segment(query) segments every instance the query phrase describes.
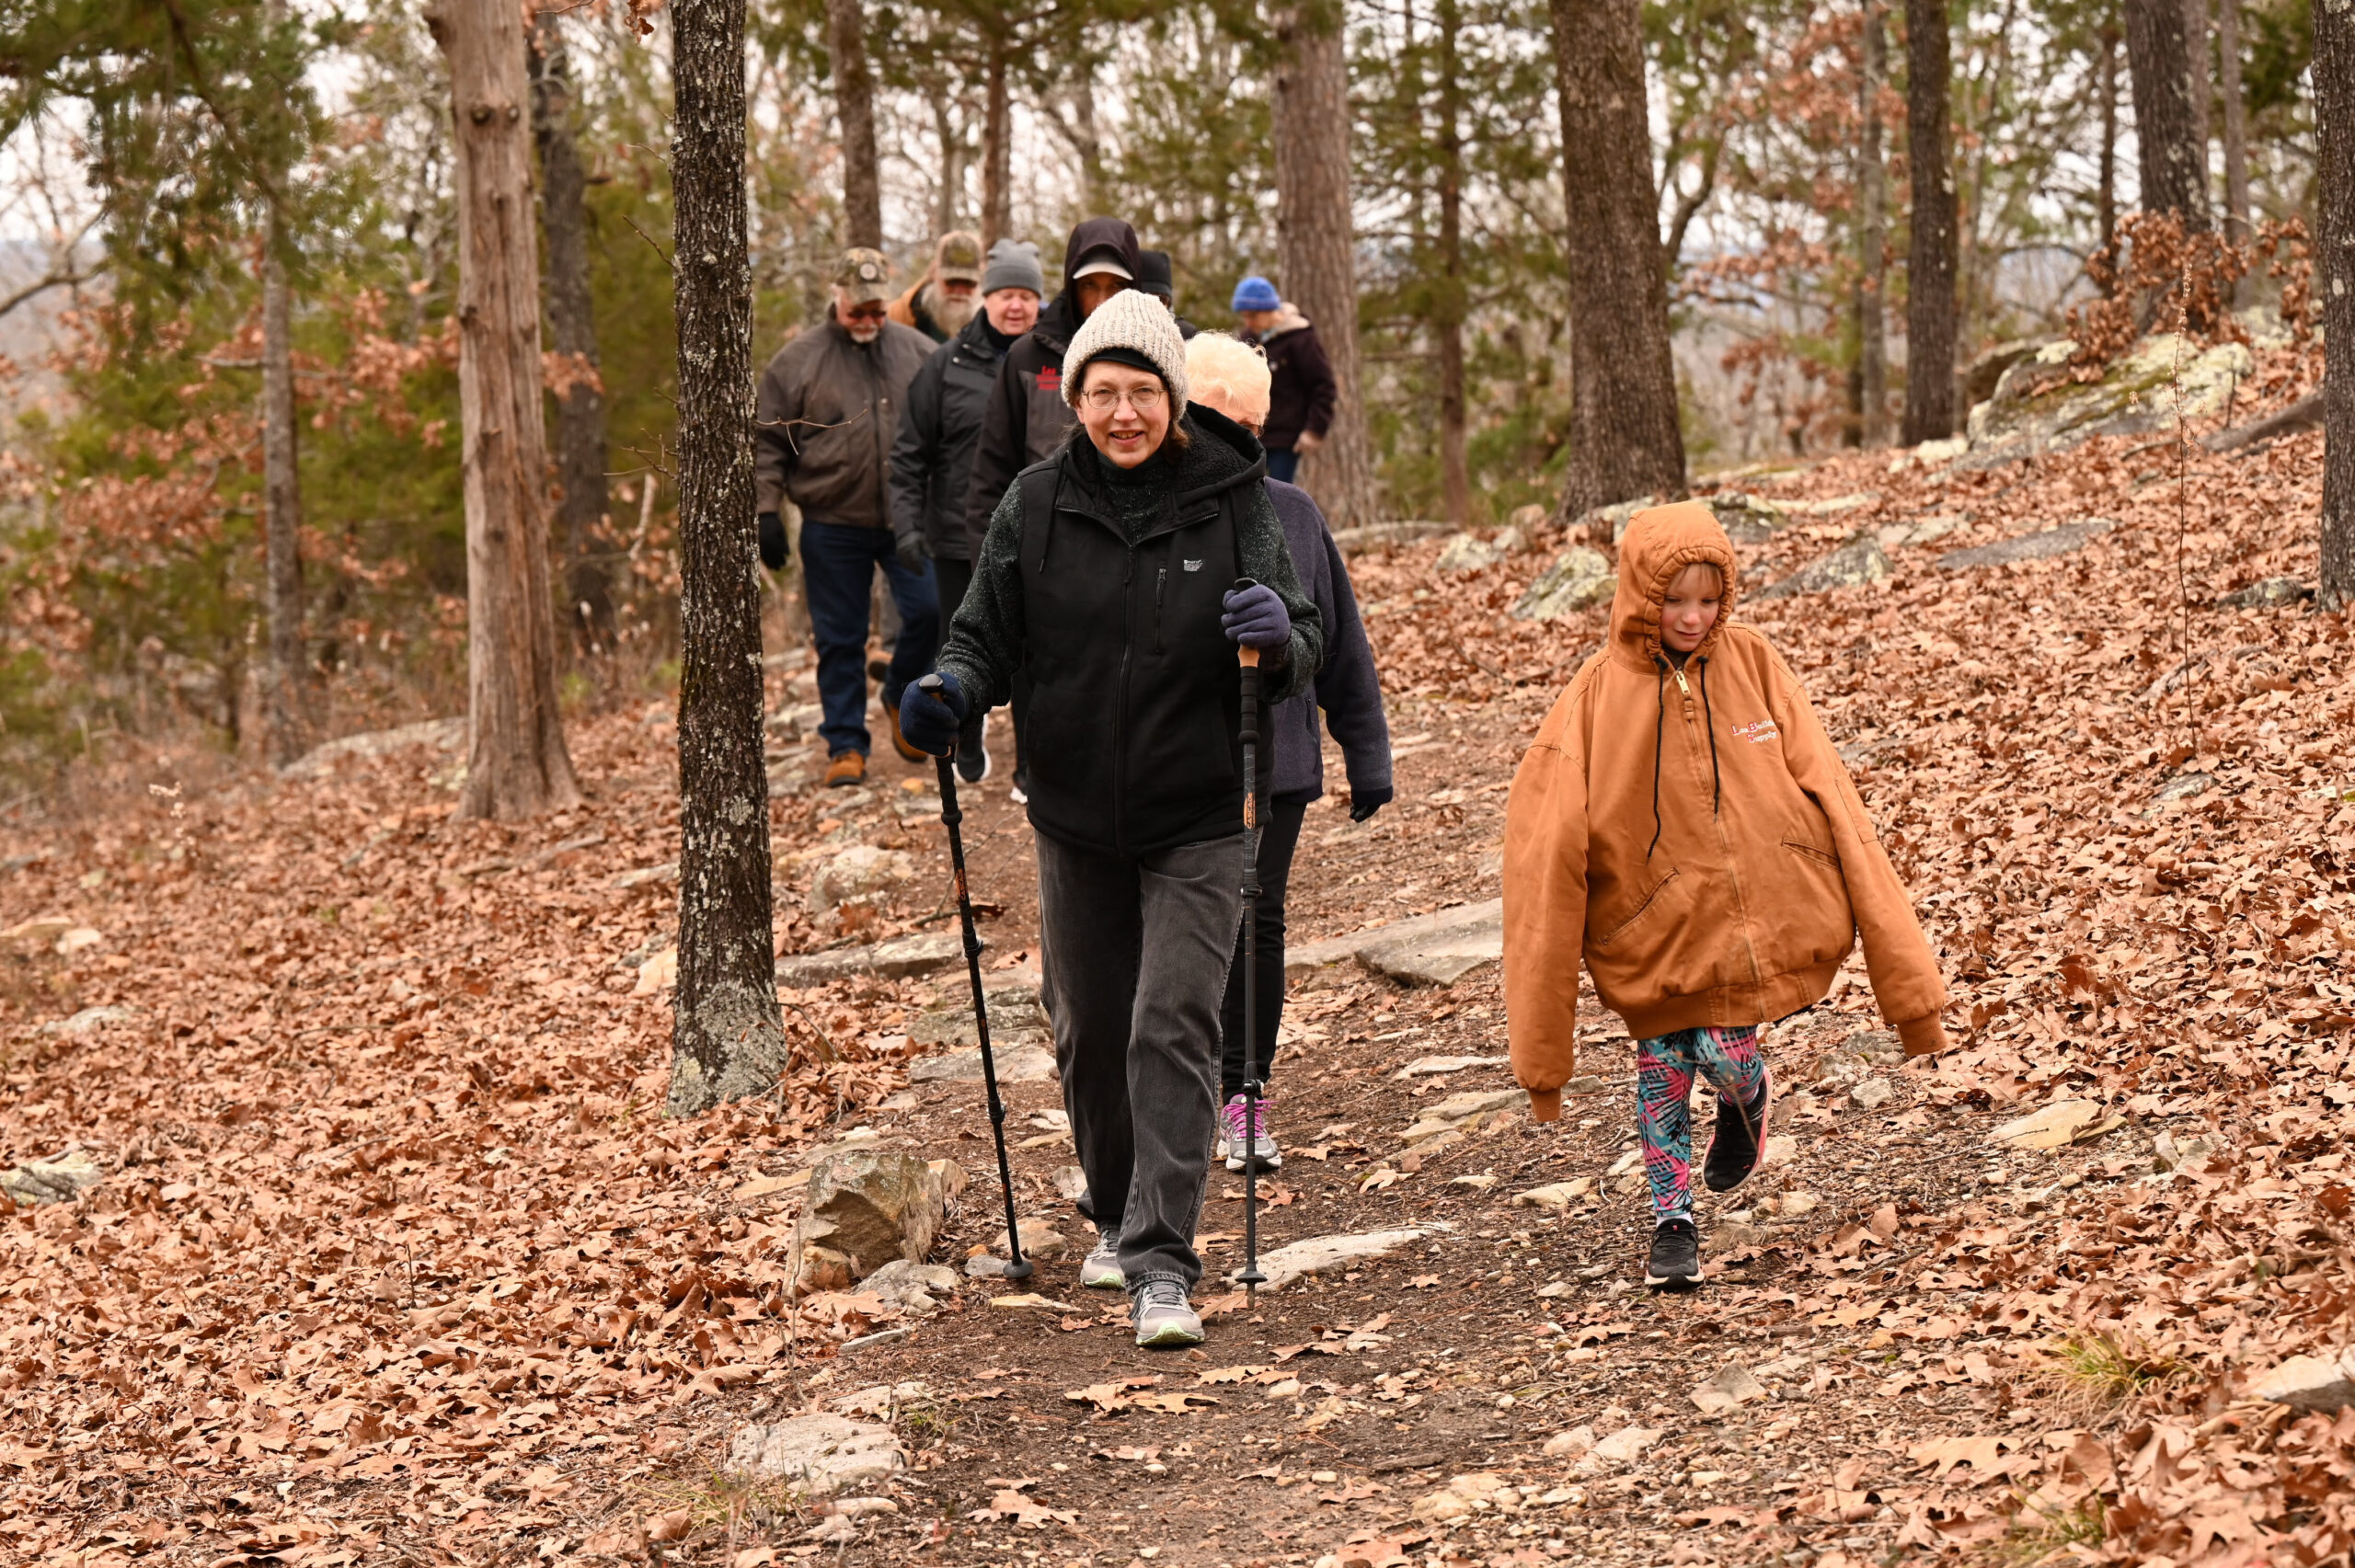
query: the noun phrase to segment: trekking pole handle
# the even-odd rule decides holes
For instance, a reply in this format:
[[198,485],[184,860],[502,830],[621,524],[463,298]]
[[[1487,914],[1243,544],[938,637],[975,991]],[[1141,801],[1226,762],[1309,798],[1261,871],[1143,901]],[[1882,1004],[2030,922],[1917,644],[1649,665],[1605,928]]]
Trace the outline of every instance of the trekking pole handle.
[[[1247,668],[1257,667],[1260,661],[1260,650],[1249,645],[1238,643],[1238,658],[1241,665]],[[1257,580],[1246,577],[1238,577],[1234,582],[1230,591],[1239,592],[1258,586]]]

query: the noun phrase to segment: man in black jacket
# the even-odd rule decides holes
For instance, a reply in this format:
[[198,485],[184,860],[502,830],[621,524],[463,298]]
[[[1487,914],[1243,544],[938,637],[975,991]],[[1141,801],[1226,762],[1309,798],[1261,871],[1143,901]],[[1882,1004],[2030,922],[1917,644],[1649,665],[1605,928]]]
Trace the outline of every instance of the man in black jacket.
[[[981,278],[982,311],[927,360],[908,386],[890,461],[890,500],[897,555],[911,565],[928,557],[943,616],[960,604],[972,572],[963,509],[983,414],[1005,352],[1037,322],[1044,279],[1034,245],[1005,238],[994,246]],[[982,714],[974,714],[959,737],[956,761],[961,778],[978,784],[990,773]]]
[[887,463],[904,389],[932,349],[922,333],[886,319],[888,262],[875,250],[854,247],[837,266],[830,316],[787,342],[764,369],[757,394],[754,459],[760,554],[773,570],[786,565],[788,543],[780,514],[787,498],[800,509],[804,586],[818,653],[818,683],[824,716],[819,732],[829,751],[828,786],[853,786],[863,781],[869,744],[866,658],[873,574],[880,566],[902,621],[882,696],[894,743],[909,760],[921,760],[899,736],[896,711],[903,687],[929,669],[938,635],[939,612],[928,572],[910,568],[895,555],[887,498]]
[[1017,472],[1055,453],[1075,419],[1063,395],[1063,361],[1074,335],[1098,305],[1133,282],[1141,269],[1139,241],[1131,224],[1112,218],[1091,218],[1074,226],[1066,247],[1062,292],[1044,309],[1036,326],[1006,351],[985,411],[974,458],[966,510],[970,558],[977,559],[994,511]]

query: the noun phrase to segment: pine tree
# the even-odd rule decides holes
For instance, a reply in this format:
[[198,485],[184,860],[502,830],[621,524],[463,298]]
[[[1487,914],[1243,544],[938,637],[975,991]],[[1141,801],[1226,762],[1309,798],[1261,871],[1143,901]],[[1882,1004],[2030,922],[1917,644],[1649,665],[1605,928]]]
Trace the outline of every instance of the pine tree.
[[1952,437],[1957,424],[1956,369],[1959,304],[1957,294],[1957,210],[1950,173],[1948,94],[1951,69],[1945,0],[1905,0],[1908,74],[1907,108],[1909,160],[1912,186],[1908,287],[1906,395],[1901,440],[1908,446]]
[[[2319,144],[2315,292],[2321,301],[2325,343],[2343,345],[2355,341],[2355,9],[2338,0],[2315,0],[2312,10],[2315,115]],[[2355,608],[2355,355],[2326,353],[2324,390],[2325,464],[2320,540],[2319,603],[2326,609]]]

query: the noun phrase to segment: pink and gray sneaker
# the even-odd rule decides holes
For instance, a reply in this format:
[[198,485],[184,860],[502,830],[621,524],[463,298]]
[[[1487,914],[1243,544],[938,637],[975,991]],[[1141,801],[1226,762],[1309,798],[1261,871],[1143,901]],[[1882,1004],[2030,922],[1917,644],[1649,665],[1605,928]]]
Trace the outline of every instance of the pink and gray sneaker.
[[1216,1157],[1223,1160],[1228,1171],[1242,1172],[1246,1165],[1246,1137],[1259,1170],[1281,1170],[1281,1157],[1270,1128],[1271,1096],[1261,1095],[1257,1102],[1256,1124],[1246,1127],[1250,1113],[1245,1097],[1239,1093],[1229,1099],[1221,1110]]

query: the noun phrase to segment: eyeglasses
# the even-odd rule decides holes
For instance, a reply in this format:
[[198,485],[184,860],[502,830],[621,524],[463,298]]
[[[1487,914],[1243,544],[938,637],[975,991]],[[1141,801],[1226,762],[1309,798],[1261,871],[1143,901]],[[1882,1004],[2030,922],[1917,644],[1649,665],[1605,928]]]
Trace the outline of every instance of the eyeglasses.
[[1082,394],[1084,401],[1092,411],[1100,414],[1110,413],[1124,400],[1139,415],[1149,415],[1160,407],[1164,395],[1163,390],[1157,386],[1143,386],[1126,393],[1109,388],[1096,388]]

